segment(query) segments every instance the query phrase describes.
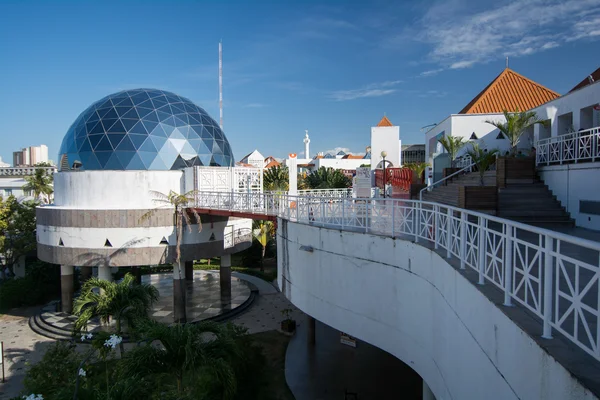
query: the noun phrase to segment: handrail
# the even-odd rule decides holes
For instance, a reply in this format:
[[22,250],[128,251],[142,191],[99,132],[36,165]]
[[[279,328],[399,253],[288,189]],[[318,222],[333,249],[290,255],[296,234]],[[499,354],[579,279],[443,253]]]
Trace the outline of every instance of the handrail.
[[550,339],[554,329],[600,362],[600,325],[592,318],[569,318],[570,315],[600,315],[600,289],[596,283],[600,272],[600,243],[474,211],[437,203],[403,199],[341,198],[336,202],[327,197],[305,196],[291,196],[286,194],[250,193],[197,192],[195,207],[202,209],[225,210],[231,213],[255,214],[258,219],[263,215],[275,216],[292,222],[405,239],[417,242],[426,241],[447,258],[456,257],[460,262],[460,269],[470,268],[479,276],[478,284],[493,284],[503,292],[505,307],[517,303],[536,316],[543,326],[543,338]]
[[419,200],[423,202],[422,196],[424,191],[433,188],[438,184],[447,180],[463,172],[469,168],[469,172],[472,172],[472,167],[476,165],[473,161],[471,164],[448,176],[443,178],[424,188],[419,191]]
[[600,158],[600,126],[559,136],[555,136],[548,138],[540,139],[535,142],[536,154],[536,165],[549,165],[552,163],[557,163],[561,164],[565,163],[585,161],[589,161],[593,162]]

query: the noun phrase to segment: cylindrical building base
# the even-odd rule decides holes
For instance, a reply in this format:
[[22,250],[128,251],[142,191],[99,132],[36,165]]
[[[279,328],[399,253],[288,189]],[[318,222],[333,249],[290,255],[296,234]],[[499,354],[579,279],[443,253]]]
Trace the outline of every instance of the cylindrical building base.
[[422,399],[425,400],[435,400],[435,397],[433,393],[425,381],[424,379],[423,382],[423,392]]
[[111,282],[113,281],[113,275],[112,277],[111,267],[107,266],[99,266],[98,269],[98,279],[99,279]]
[[185,323],[187,319],[186,316],[186,284],[184,272],[181,264],[173,263],[173,300],[174,318],[174,322],[179,323]]
[[220,281],[221,297],[231,297],[231,255],[222,255],[220,261],[221,261],[220,266]]
[[68,313],[72,313],[73,307],[74,279],[73,270],[73,266],[69,265],[61,265],[61,308],[62,312]]

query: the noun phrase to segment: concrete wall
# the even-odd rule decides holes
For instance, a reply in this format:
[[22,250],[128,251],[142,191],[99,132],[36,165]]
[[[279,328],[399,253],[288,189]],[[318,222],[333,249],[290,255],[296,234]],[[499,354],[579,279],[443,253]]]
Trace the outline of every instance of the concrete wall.
[[150,191],[156,191],[167,194],[172,190],[178,193],[183,192],[183,171],[85,171],[63,172],[54,175],[55,196],[54,201],[55,206],[70,208],[97,209],[149,209],[159,206],[153,199],[157,198]]
[[596,230],[600,230],[600,215],[580,213],[579,210],[581,200],[595,201],[600,202],[600,188],[598,185],[598,178],[600,174],[600,162],[594,163],[570,164],[537,167],[540,177],[575,220],[577,226]]
[[[286,297],[304,312],[329,325],[389,352],[417,371],[432,389],[437,399],[590,399],[595,397],[586,390],[558,363],[514,323],[494,304],[443,259],[432,251],[411,242],[384,237],[326,229],[278,220],[278,283]],[[311,246],[313,251],[300,250],[300,246]]]
[[355,169],[359,167],[363,164],[369,164],[371,160],[359,159],[316,159],[312,162],[316,165],[310,170],[316,170],[321,167],[337,169]]

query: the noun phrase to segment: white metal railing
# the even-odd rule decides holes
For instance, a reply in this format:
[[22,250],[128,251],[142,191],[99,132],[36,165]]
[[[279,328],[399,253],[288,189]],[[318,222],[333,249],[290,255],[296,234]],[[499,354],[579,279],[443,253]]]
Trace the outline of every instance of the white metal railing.
[[275,216],[295,222],[321,226],[428,242],[448,258],[458,257],[461,269],[471,268],[477,272],[479,284],[493,284],[504,293],[504,305],[509,306],[514,302],[526,308],[541,320],[544,338],[550,338],[553,328],[599,361],[600,359],[600,243],[476,212],[440,204],[419,201],[390,199],[359,199],[343,198],[336,201],[326,197],[304,196],[290,196],[286,194],[199,192],[196,198],[196,207]]
[[[425,190],[430,191],[437,186],[442,183],[449,179],[454,177],[460,174],[468,172],[472,172],[474,164],[476,163],[471,162],[471,163],[463,167],[459,170],[431,184],[424,188],[419,191],[419,200],[423,201],[422,197]],[[470,156],[469,159],[470,161]]]
[[[348,198],[352,197],[352,188],[342,188],[338,189],[307,189],[297,190],[297,195],[300,196],[321,197],[332,198]],[[275,194],[289,194],[285,191],[270,191],[266,193]]]
[[37,167],[31,166],[33,167],[4,167],[0,168],[0,176],[29,176],[34,175],[37,169],[42,169],[47,171],[48,173],[53,174],[57,172],[57,167],[53,166],[49,167]]
[[538,140],[535,145],[536,149],[536,165],[549,165],[555,163],[559,164],[586,161],[595,161],[600,158],[600,127],[596,127],[590,129],[553,137]]

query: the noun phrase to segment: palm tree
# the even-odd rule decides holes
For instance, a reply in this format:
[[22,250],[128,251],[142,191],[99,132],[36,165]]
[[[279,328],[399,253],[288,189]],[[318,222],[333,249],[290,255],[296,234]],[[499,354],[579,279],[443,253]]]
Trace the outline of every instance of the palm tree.
[[29,191],[33,193],[33,197],[43,203],[49,203],[51,194],[53,193],[53,176],[45,167],[49,167],[51,164],[43,163],[37,163],[34,174],[31,176],[27,176],[24,178],[27,183],[23,187],[24,191]]
[[[152,305],[159,298],[159,292],[154,286],[147,284],[136,285],[134,275],[126,274],[122,281],[117,283],[99,279],[94,276],[83,284],[80,294],[74,301],[74,314],[78,316],[74,328],[79,331],[87,327],[89,320],[95,317],[99,317],[103,323],[108,324],[111,316],[115,322],[116,333],[122,337],[122,323],[126,322],[129,327],[133,326],[138,319],[147,317]],[[121,352],[125,351],[121,345]]]
[[161,376],[169,376],[175,379],[178,393],[182,394],[186,389],[185,377],[193,372],[211,376],[221,384],[225,393],[223,398],[230,398],[235,394],[237,387],[236,375],[233,364],[243,358],[244,352],[244,343],[241,339],[245,331],[230,324],[224,325],[211,322],[201,322],[197,324],[175,324],[170,326],[151,320],[146,320],[138,329],[141,333],[145,343],[129,351],[127,355],[123,360],[124,370],[133,375],[146,376],[150,374],[156,374],[157,379]]
[[[183,279],[182,274],[181,259],[180,261],[181,251],[181,244],[183,233],[183,228],[184,220],[190,233],[191,231],[192,222],[197,223],[199,232],[202,228],[200,216],[194,208],[190,208],[189,205],[194,203],[196,192],[193,190],[183,194],[176,193],[172,190],[167,194],[156,191],[149,191],[154,197],[153,202],[160,204],[157,208],[150,210],[141,217],[142,221],[148,219],[160,209],[172,208],[176,230],[175,265],[180,281]],[[181,284],[181,299],[183,299],[183,306],[181,310],[181,315],[177,315],[177,305],[175,305],[176,316],[180,320],[177,322],[186,322],[185,297],[185,288]],[[190,214],[194,217],[194,221],[191,220]]]
[[418,177],[420,181],[422,184],[424,179],[423,174],[426,168],[429,167],[429,164],[424,162],[413,162],[415,163],[410,163],[405,165],[405,167],[415,172]]
[[268,243],[270,239],[273,235],[274,225],[272,221],[253,220],[253,235],[256,240],[260,243],[262,247],[261,260],[261,271],[265,272],[264,271],[264,261],[266,249]]
[[464,141],[464,137],[458,136],[445,136],[439,139],[439,143],[443,146],[446,152],[450,155],[451,163],[452,167],[454,167],[456,158],[458,153],[462,147],[466,144]]
[[498,128],[503,135],[509,140],[511,148],[510,153],[514,156],[517,152],[517,146],[520,141],[521,136],[525,133],[527,129],[537,124],[547,125],[547,121],[540,120],[534,111],[526,111],[520,112],[517,108],[514,113],[510,113],[506,110],[503,111],[505,122],[493,121],[488,120],[485,122]]
[[345,188],[350,187],[352,183],[351,179],[344,175],[342,171],[337,169],[322,167],[315,171],[314,171],[306,176],[305,181],[307,185],[311,189],[322,189]]
[[265,170],[263,176],[263,183],[264,189],[274,191],[287,191],[289,186],[289,169],[285,166],[275,166]]
[[497,149],[487,150],[482,149],[477,143],[471,143],[472,148],[467,153],[471,158],[473,162],[477,166],[480,176],[480,182],[481,186],[485,186],[484,180],[484,176],[489,167],[495,163],[498,151]]

